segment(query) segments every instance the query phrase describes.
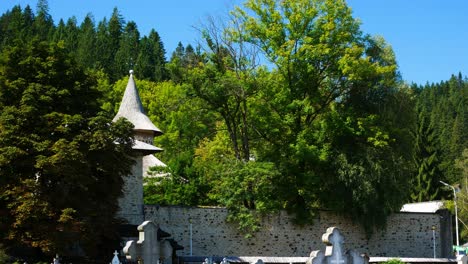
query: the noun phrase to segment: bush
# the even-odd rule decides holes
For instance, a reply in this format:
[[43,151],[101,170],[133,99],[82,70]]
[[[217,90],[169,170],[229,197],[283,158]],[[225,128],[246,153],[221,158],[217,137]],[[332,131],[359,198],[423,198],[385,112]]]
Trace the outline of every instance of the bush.
[[391,259],[383,263],[388,264],[405,264],[405,262],[404,262],[399,259]]
[[11,258],[6,252],[2,244],[0,244],[0,264],[9,263],[11,259]]

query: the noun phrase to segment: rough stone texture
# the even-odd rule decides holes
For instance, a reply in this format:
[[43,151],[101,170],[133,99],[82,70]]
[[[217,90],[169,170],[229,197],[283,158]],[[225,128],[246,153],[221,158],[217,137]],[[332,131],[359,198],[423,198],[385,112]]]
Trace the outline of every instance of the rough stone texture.
[[145,205],[145,220],[151,220],[160,225],[160,228],[170,233],[177,242],[184,247],[184,251],[179,251],[178,256],[189,255],[190,249],[190,238],[189,227],[191,221],[192,227],[193,255],[218,256],[278,256],[303,257],[308,256],[312,251],[323,249],[321,238],[324,230],[331,226],[338,227],[346,238],[344,249],[353,249],[361,253],[366,253],[370,256],[395,257],[433,257],[432,225],[436,226],[436,251],[437,257],[447,257],[450,253],[451,237],[441,236],[441,232],[451,234],[450,221],[443,221],[448,215],[427,213],[399,213],[390,217],[385,230],[374,233],[371,238],[367,239],[363,228],[342,217],[327,211],[320,212],[313,225],[297,226],[292,223],[292,218],[284,212],[264,217],[261,231],[255,234],[254,238],[246,239],[237,230],[235,224],[226,222],[227,210],[223,208],[160,207]]
[[130,224],[135,225],[139,225],[144,221],[143,212],[143,164],[142,160],[143,156],[138,156],[134,158],[135,162],[134,166],[132,167],[132,171],[131,175],[125,176],[124,179],[123,194],[121,198],[119,198],[119,205],[120,209],[118,213],[117,212],[117,217],[125,219]]

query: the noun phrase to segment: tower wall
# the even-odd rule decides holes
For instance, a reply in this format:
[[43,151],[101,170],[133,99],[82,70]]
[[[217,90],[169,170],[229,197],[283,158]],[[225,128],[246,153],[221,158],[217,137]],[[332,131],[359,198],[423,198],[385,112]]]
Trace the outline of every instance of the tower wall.
[[132,169],[132,174],[124,177],[123,193],[119,200],[119,205],[120,209],[117,215],[118,217],[126,220],[130,224],[135,225],[139,225],[144,221],[143,206],[143,157],[144,156],[140,155],[134,158],[135,163]]

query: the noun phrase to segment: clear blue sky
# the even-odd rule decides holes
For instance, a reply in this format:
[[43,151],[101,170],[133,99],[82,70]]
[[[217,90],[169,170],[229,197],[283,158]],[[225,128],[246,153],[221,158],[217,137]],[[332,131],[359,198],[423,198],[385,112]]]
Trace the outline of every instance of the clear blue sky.
[[[468,73],[468,1],[464,0],[348,0],[348,4],[352,8],[354,16],[362,22],[362,32],[383,36],[394,49],[403,78],[410,83],[414,82],[420,84],[447,80],[451,74],[456,74],[461,71],[465,77]],[[243,0],[166,0],[162,1],[148,0],[131,1],[127,0],[49,0],[50,13],[56,23],[61,18],[67,19],[72,16],[76,16],[80,24],[86,13],[92,13],[96,21],[100,21],[104,17],[109,18],[115,5],[119,9],[126,21],[132,20],[136,22],[142,35],[145,35],[153,28],[160,34],[169,57],[179,41],[185,45],[190,43],[195,44],[198,38],[198,32],[192,27],[200,24],[208,15],[219,16],[226,14],[235,4],[241,4]],[[23,8],[28,4],[35,10],[37,0],[0,0],[0,12],[2,13],[19,3]]]

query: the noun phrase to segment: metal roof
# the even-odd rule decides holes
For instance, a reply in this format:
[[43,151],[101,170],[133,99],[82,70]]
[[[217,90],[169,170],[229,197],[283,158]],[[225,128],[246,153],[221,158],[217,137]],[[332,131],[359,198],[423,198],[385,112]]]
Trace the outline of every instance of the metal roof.
[[134,129],[140,131],[152,131],[155,136],[162,134],[162,131],[157,128],[151,121],[145,113],[138,92],[133,75],[133,71],[130,71],[130,76],[117,114],[113,120],[114,122],[120,118],[124,117],[134,125]]
[[401,212],[426,213],[434,213],[438,211],[440,209],[444,208],[444,204],[443,201],[428,201],[426,202],[422,202],[414,203],[404,204],[400,211]]

